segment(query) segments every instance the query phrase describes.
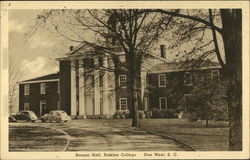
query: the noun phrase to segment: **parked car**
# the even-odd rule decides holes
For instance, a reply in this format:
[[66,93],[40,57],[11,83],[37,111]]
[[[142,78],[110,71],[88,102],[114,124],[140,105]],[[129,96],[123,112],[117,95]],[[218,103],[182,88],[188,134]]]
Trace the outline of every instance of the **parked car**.
[[54,121],[60,123],[58,122],[64,121],[62,122],[67,122],[71,120],[71,119],[65,111],[59,110],[52,110],[54,111],[50,111],[49,114],[45,114],[45,115],[40,117],[40,119],[42,122],[46,122],[47,121],[52,122]]
[[9,122],[17,122],[17,121],[12,114],[11,116],[10,114],[9,118]]
[[34,122],[38,119],[36,115],[33,111],[27,110],[23,110],[25,111],[20,111],[18,112],[14,115],[10,115],[9,118],[9,122],[15,122],[19,120],[25,120],[27,122]]

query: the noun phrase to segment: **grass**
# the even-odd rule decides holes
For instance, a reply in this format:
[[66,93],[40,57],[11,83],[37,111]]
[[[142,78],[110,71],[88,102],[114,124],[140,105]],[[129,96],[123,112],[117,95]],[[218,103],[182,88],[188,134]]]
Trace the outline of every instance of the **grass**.
[[[141,127],[142,131],[143,130],[160,133],[164,135],[172,137],[185,143],[193,147],[199,151],[228,151],[228,136],[229,132],[228,127],[228,122],[222,121],[209,121],[209,127],[205,127],[205,121],[190,122],[189,120],[185,119],[140,119]],[[111,125],[113,128],[130,127],[131,123],[131,119],[110,119],[106,120],[102,119],[94,119],[95,123],[102,123],[102,125]]]
[[228,122],[217,121],[217,122],[214,121],[210,123],[210,126],[206,128],[205,125],[205,121],[191,122],[185,119],[144,119],[142,120],[141,121],[142,129],[147,131],[151,131],[163,134],[169,136],[170,136],[183,142],[195,148],[200,151],[227,151],[228,149]]
[[[187,144],[195,148],[199,151],[228,151],[228,122],[218,121],[210,122],[209,127],[205,128],[205,122],[203,121],[191,122],[185,119],[140,119],[142,130],[160,133],[165,135],[170,136]],[[57,151],[62,150],[65,146],[67,142],[63,133],[57,131],[52,129],[48,129],[37,126],[10,125],[9,134],[9,151]],[[89,127],[93,127],[101,125],[105,126],[109,126],[115,129],[126,128],[130,127],[131,123],[130,119],[88,119],[84,120],[73,120],[69,125],[77,125],[81,126],[79,123],[83,123],[88,124],[83,126],[85,129]],[[68,128],[68,124],[55,124],[64,126],[66,132],[69,132],[67,128],[73,133],[72,129]],[[76,129],[75,133],[77,134],[78,129],[74,128]],[[84,136],[84,133],[80,134]]]
[[56,130],[41,127],[37,126],[14,126],[10,125],[9,128],[9,151],[62,151],[67,143],[67,139],[66,139],[64,134]]

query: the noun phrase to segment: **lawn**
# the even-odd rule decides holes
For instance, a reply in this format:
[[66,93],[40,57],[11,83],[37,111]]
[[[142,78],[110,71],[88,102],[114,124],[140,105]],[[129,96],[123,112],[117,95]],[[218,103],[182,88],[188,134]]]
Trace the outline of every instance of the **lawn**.
[[163,134],[169,136],[170,136],[183,142],[191,146],[200,151],[227,151],[228,149],[228,122],[216,121],[211,122],[209,127],[205,127],[205,121],[191,122],[185,119],[144,119],[142,120],[141,121],[142,129],[144,130],[151,131]]
[[56,130],[37,126],[32,126],[14,125],[10,125],[9,128],[9,151],[62,151],[67,143],[67,140],[64,134]]
[[[185,119],[140,119],[141,127],[142,131],[143,130],[160,133],[164,135],[169,136],[175,139],[179,140],[192,147],[199,151],[228,151],[228,136],[229,132],[228,127],[228,122],[222,121],[209,121],[209,127],[205,128],[205,121],[190,122],[189,120]],[[114,128],[119,127],[117,128],[124,127],[130,127],[131,123],[131,119],[110,119],[106,120],[102,119],[94,119],[95,123],[102,123],[103,125],[107,124],[112,126]]]

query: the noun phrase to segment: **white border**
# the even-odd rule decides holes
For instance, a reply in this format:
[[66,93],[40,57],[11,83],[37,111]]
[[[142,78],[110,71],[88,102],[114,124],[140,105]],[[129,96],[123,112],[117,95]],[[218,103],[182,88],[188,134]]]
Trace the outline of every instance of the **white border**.
[[[95,8],[169,8],[201,8],[205,9],[210,8],[242,8],[243,10],[243,61],[243,127],[243,151],[238,151],[232,152],[228,151],[220,152],[215,151],[213,152],[167,152],[170,153],[176,153],[178,157],[164,157],[163,159],[172,159],[176,158],[181,159],[199,159],[203,158],[208,159],[234,159],[249,158],[249,86],[249,1],[172,1],[168,2],[164,1],[157,1],[152,2],[148,1],[128,1],[130,2],[122,1],[118,1],[112,2],[108,1],[104,2],[96,1],[92,2],[88,1],[83,2],[75,1],[72,2],[68,1],[59,2],[59,1],[46,2],[32,1],[13,1],[11,2],[5,1],[1,3],[1,104],[1,144],[1,159],[73,159],[84,159],[84,157],[76,157],[75,154],[80,152],[48,152],[50,153],[42,152],[8,152],[8,125],[7,118],[8,114],[7,107],[8,97],[8,66],[8,9],[58,9]],[[162,159],[157,157],[144,157],[142,152],[128,152],[137,154],[136,158],[123,157],[119,157],[119,159],[136,159],[141,158],[146,159]],[[102,159],[117,159],[117,157],[103,157]],[[86,159],[96,159],[94,156]],[[111,153],[125,153],[123,152],[108,152]],[[102,152],[94,152],[97,153],[104,153]],[[150,151],[149,153],[154,153]]]

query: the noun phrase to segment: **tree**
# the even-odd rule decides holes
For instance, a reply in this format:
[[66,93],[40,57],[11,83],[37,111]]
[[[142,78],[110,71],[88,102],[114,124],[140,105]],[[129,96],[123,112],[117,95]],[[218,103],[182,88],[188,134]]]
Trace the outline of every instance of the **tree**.
[[[215,17],[212,13],[212,10],[207,10],[207,12],[199,11],[195,14],[189,14],[189,12],[182,12],[185,10],[145,9],[140,10],[83,10],[88,13],[88,16],[82,16],[84,15],[81,10],[72,11],[69,15],[74,15],[76,21],[70,23],[65,27],[71,26],[68,30],[72,31],[77,36],[74,36],[81,39],[77,41],[82,43],[87,41],[79,33],[72,30],[72,26],[81,27],[83,26],[82,32],[91,30],[102,38],[99,38],[96,42],[102,41],[107,38],[107,29],[112,33],[126,54],[127,65],[130,72],[131,80],[130,86],[132,95],[133,95],[134,111],[135,112],[137,108],[137,92],[136,77],[131,73],[136,73],[141,66],[141,63],[145,54],[155,41],[156,42],[163,31],[168,31],[170,22],[177,22],[177,24],[182,24],[185,28],[179,29],[176,33],[180,32],[187,35],[188,39],[183,39],[187,41],[196,34],[192,31],[202,31],[206,29],[211,29],[212,33],[212,41],[210,41],[206,44],[198,43],[194,44],[195,47],[188,53],[185,55],[191,55],[191,53],[200,53],[198,63],[207,57],[210,53],[215,52],[218,60],[222,67],[223,74],[228,81],[227,90],[227,100],[229,107],[230,135],[230,143],[229,150],[242,150],[242,88],[241,84],[242,80],[242,75],[241,71],[242,63],[241,59],[242,57],[242,13],[241,9],[222,9],[215,15],[221,18],[222,27],[215,25],[213,21]],[[219,50],[216,33],[220,34],[222,38],[225,52],[225,63],[222,59],[222,55]],[[53,21],[52,23],[57,33],[69,39],[74,41],[71,37],[67,37],[65,32],[60,32],[59,25]],[[51,10],[37,18],[45,22],[54,12]],[[202,48],[212,43],[214,42],[213,50],[202,52]],[[138,119],[138,115],[134,114],[132,126],[139,126]],[[146,19],[150,18],[151,13],[159,13],[154,15],[153,17],[157,18],[147,23]],[[109,47],[104,47],[103,43],[98,43],[103,49],[110,50]],[[175,42],[180,43],[183,37]],[[110,17],[112,23],[107,23]],[[86,20],[90,20],[90,23],[86,23]],[[176,25],[176,23],[172,23],[172,25]]]
[[[219,26],[214,25],[210,17],[210,21],[200,18],[195,16],[182,14],[161,9],[157,9],[152,12],[157,12],[163,14],[169,15],[195,21],[210,27],[213,32],[213,37],[217,31],[222,37],[225,53],[225,65],[221,59],[221,55],[216,48],[216,52],[218,60],[222,67],[224,77],[228,80],[227,89],[227,100],[229,112],[229,150],[237,151],[238,150],[242,150],[242,9],[220,9],[220,15],[222,24],[222,28],[218,27]],[[211,15],[211,11],[207,14]]]
[[220,80],[220,78],[216,76],[212,77],[206,75],[210,75],[208,71],[205,71],[205,74],[199,71],[196,71],[192,74],[194,78],[193,86],[194,85],[190,95],[190,97],[185,97],[186,99],[186,103],[187,107],[186,109],[190,116],[189,118],[192,120],[198,120],[200,119],[205,120],[206,124],[205,122],[206,127],[208,127],[209,121],[212,120],[227,120],[228,115],[227,106],[224,99],[225,97],[225,81],[221,78]]
[[19,70],[18,72],[18,68],[14,65],[9,65],[9,92],[8,96],[9,95],[8,99],[9,103],[8,102],[9,108],[9,113],[15,112],[14,107],[18,105],[18,101],[17,103],[18,97],[18,82],[21,78],[22,76],[22,72],[21,74]]
[[[56,33],[69,40],[82,43],[88,44],[105,51],[112,56],[115,64],[119,63],[114,51],[120,48],[125,54],[126,63],[122,66],[126,68],[125,69],[129,78],[129,88],[131,92],[132,102],[131,114],[132,118],[132,127],[140,127],[139,119],[137,109],[138,111],[138,94],[140,89],[139,85],[141,65],[145,58],[147,58],[152,45],[159,39],[161,35],[171,23],[172,16],[164,16],[151,12],[142,12],[138,9],[108,9],[106,10],[73,10],[67,11],[63,10],[61,11],[49,10],[38,16],[39,23],[48,23],[48,19],[52,20],[50,24],[53,26]],[[94,33],[96,41],[92,42],[85,39],[83,35],[88,31]],[[61,25],[62,21],[55,22],[56,17],[60,16],[64,15],[70,16],[69,21]],[[70,29],[78,40],[75,40],[72,36],[68,36],[66,31],[69,31]],[[81,32],[76,32],[72,27],[73,26],[80,28]],[[67,24],[65,33],[64,31],[65,24]],[[107,40],[109,41],[107,47]],[[65,20],[65,16],[64,19],[59,20]]]

